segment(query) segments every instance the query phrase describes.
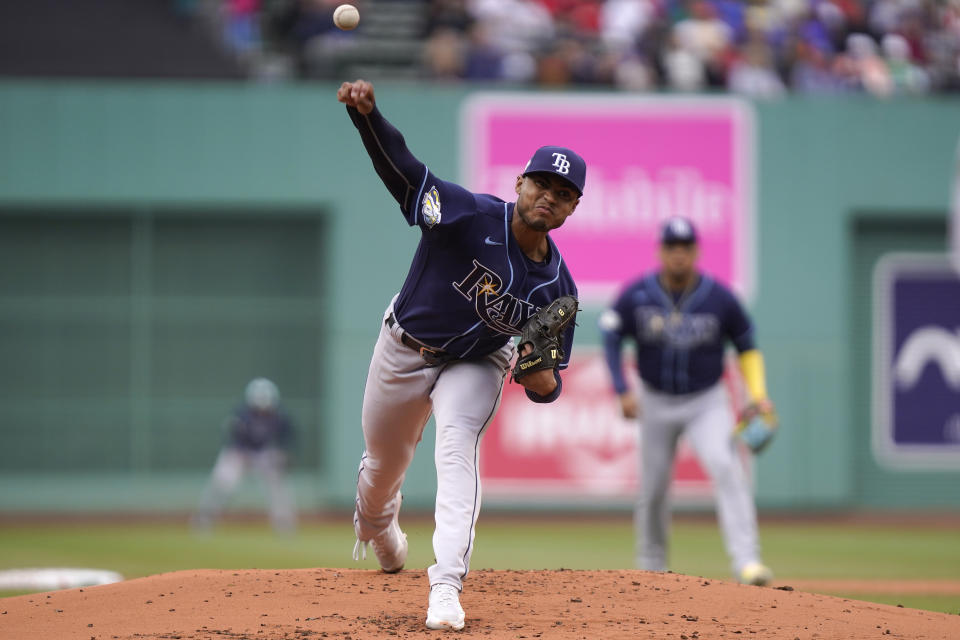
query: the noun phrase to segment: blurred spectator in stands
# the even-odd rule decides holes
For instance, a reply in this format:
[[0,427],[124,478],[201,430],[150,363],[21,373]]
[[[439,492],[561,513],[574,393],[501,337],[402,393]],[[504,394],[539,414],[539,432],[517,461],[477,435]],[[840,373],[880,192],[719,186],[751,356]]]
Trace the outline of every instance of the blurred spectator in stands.
[[929,76],[921,67],[913,63],[910,58],[910,46],[906,38],[898,34],[888,33],[882,38],[881,47],[892,84],[893,93],[926,94],[930,88]]
[[332,0],[294,0],[287,3],[285,10],[277,18],[279,29],[284,36],[292,40],[298,48],[302,48],[311,38],[333,32],[336,28],[333,22],[333,11],[338,4]]
[[644,92],[656,90],[658,80],[657,73],[652,64],[642,56],[632,53],[620,56],[609,52],[603,61],[605,67],[612,67],[610,74],[614,87],[625,91]]
[[960,2],[954,1],[938,5],[931,13],[930,19],[932,26],[924,33],[925,50],[928,57],[927,69],[934,89],[943,92],[960,91]]
[[696,92],[707,88],[707,72],[703,61],[690,50],[677,42],[677,35],[673,34],[663,55],[662,61],[665,78],[666,89],[683,92]]
[[748,34],[747,18],[748,4],[740,0],[712,0],[708,3],[713,6],[717,17],[730,28],[732,39],[735,43],[742,43],[747,40]]
[[764,99],[771,99],[780,97],[786,93],[787,88],[780,74],[778,62],[767,36],[769,12],[752,8],[742,14],[742,33],[743,43],[736,51],[729,70],[727,84],[730,91],[744,95]]
[[831,50],[836,51],[843,48],[846,37],[853,31],[866,32],[866,16],[859,0],[819,0],[812,3],[812,12],[817,22],[821,25],[832,45]]
[[935,32],[937,28],[934,11],[926,11],[918,9],[901,13],[897,27],[883,35],[898,35],[906,39],[908,58],[918,65],[928,64],[929,56],[927,52],[927,34]]
[[428,36],[440,29],[449,29],[461,35],[466,34],[469,29],[475,21],[468,8],[466,0],[431,0],[426,15],[424,33]]
[[557,40],[556,44],[541,56],[538,73],[538,84],[545,86],[586,85],[601,83],[608,84],[612,82],[612,77],[601,75],[600,58],[583,43],[579,38],[571,36]]
[[338,70],[341,53],[354,45],[357,31],[342,31],[333,23],[333,11],[343,0],[295,0],[287,6],[287,11],[278,18],[278,29],[291,44],[300,76],[307,77],[334,77]]
[[258,53],[262,46],[259,20],[260,0],[224,0],[222,7],[224,15],[224,38],[229,50],[242,59],[249,59]]
[[617,52],[626,52],[632,50],[638,43],[642,36],[656,19],[656,10],[651,0],[608,0],[601,6],[599,21],[599,29],[600,37],[605,47],[609,50]]
[[845,52],[841,52],[834,56],[831,65],[832,71],[846,91],[860,93],[864,91],[859,65],[853,57]]
[[[503,62],[506,54],[495,42],[491,35],[491,24],[481,21],[472,25],[468,30],[468,40],[463,68],[463,77],[468,80],[481,81],[495,81],[504,77]],[[530,78],[523,78],[524,82]]]
[[732,92],[759,99],[773,99],[782,97],[786,92],[786,87],[773,67],[769,44],[759,35],[748,42],[742,52],[742,56],[733,63],[729,72],[728,87]]
[[542,87],[557,88],[572,84],[571,71],[568,66],[562,50],[562,42],[544,52],[538,57],[536,83]]
[[903,3],[902,0],[874,0],[870,4],[867,20],[867,24],[871,33],[879,36],[894,31],[897,27]]
[[664,59],[665,55],[669,48],[669,43],[672,36],[672,27],[664,20],[654,20],[644,29],[639,40],[633,50],[640,59],[647,63],[654,73],[655,87],[665,87],[667,83],[667,76]]
[[886,63],[879,54],[877,44],[870,35],[860,33],[851,33],[847,39],[846,49],[854,66],[862,88],[870,94],[880,97],[889,97],[893,92],[894,86]]
[[845,81],[835,70],[832,58],[820,48],[802,40],[796,43],[795,52],[795,60],[789,74],[789,80],[790,88],[799,94],[832,94],[848,92],[855,88]]
[[782,78],[790,78],[793,73],[793,67],[801,53],[810,48],[816,49],[827,62],[832,58],[834,49],[831,39],[822,24],[813,18],[808,7],[790,7],[789,12],[780,6],[778,11],[766,11],[758,9],[751,13],[751,17],[766,34],[767,39],[773,48],[776,67]]
[[845,46],[847,33],[834,22],[829,27],[822,18],[825,14],[829,20],[833,17],[829,11],[815,12],[811,6],[796,26],[796,32],[803,39],[811,43],[826,52],[834,52],[842,50]]
[[734,33],[730,26],[718,17],[715,6],[706,0],[694,0],[688,3],[689,11],[688,16],[676,22],[673,28],[674,39],[673,45],[693,55],[699,62],[704,72],[706,84],[712,87],[721,87],[725,85],[728,59],[732,51]]
[[561,37],[573,37],[581,40],[582,42],[595,39],[599,35],[601,7],[605,3],[600,0],[539,0],[540,4],[544,5],[552,16],[557,34]]
[[523,84],[532,82],[536,76],[537,70],[537,63],[536,59],[532,54],[521,51],[507,53],[503,58],[502,63],[503,81],[514,84]]
[[424,70],[428,77],[437,80],[461,80],[464,76],[466,43],[461,33],[454,28],[447,26],[441,26],[432,30],[425,43],[423,53],[423,62]]
[[533,53],[548,45],[554,40],[556,33],[554,22],[548,10],[536,0],[468,0],[468,8],[476,20],[485,24],[487,28],[486,34],[493,46],[506,53],[518,52]]

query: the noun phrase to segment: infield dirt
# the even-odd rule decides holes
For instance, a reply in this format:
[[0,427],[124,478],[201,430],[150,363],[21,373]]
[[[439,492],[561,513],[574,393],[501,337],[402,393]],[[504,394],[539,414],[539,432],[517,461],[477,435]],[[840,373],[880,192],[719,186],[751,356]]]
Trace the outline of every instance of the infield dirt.
[[839,598],[795,590],[787,585],[763,588],[688,576],[637,571],[472,571],[460,597],[468,618],[463,632],[428,631],[424,625],[428,587],[424,570],[409,570],[390,576],[374,570],[303,569],[299,570],[197,570],[173,572],[106,585],[19,596],[0,601],[0,637],[7,639],[180,639],[187,640],[336,638],[340,639],[407,638],[444,635],[493,640],[512,638],[570,639],[647,638],[691,640],[760,638],[814,640],[875,638],[879,639],[944,640],[960,638],[960,616]]

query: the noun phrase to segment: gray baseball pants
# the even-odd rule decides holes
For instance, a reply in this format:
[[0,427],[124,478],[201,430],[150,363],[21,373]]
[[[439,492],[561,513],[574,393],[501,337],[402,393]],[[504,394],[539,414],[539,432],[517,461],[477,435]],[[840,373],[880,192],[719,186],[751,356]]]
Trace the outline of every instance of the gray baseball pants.
[[[360,541],[369,540],[388,526],[399,505],[396,499],[429,417],[433,414],[436,422],[435,462],[437,477],[433,547],[436,561],[428,570],[430,584],[449,584],[459,589],[468,572],[481,500],[479,469],[479,451],[482,435],[499,408],[504,380],[515,351],[512,339],[496,352],[479,360],[455,361],[436,367],[429,367],[416,351],[400,342],[402,327],[397,323],[391,328],[381,321],[381,329],[370,365],[363,399],[362,424],[365,445],[358,476],[355,521],[356,534]],[[384,315],[384,321],[392,310],[392,303]]]
[[268,490],[270,519],[274,530],[283,533],[293,532],[297,524],[297,518],[294,494],[285,470],[286,452],[274,447],[256,451],[250,451],[232,447],[226,447],[220,451],[200,501],[197,513],[194,518],[194,525],[201,529],[210,527],[218,516],[246,473],[252,469],[262,478]]
[[723,383],[719,382],[714,386],[699,392],[678,395],[663,393],[644,385],[642,392],[642,409],[640,438],[641,482],[639,497],[635,511],[635,524],[638,538],[637,563],[640,568],[656,571],[666,571],[670,517],[669,491],[675,455],[679,438],[684,436],[712,481],[719,523],[734,575],[747,563],[759,561],[759,544],[756,512],[750,485],[742,461],[738,455],[733,431],[734,418]]

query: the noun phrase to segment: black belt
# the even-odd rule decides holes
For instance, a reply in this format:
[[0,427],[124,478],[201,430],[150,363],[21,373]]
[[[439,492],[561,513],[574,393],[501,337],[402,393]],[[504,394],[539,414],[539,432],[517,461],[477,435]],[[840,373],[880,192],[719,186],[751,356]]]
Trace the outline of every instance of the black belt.
[[[422,359],[430,366],[437,366],[456,359],[456,356],[450,353],[427,346],[414,338],[405,331],[401,331],[400,339],[403,344],[413,350],[418,352]],[[392,313],[386,319],[387,326],[392,328],[398,323]]]

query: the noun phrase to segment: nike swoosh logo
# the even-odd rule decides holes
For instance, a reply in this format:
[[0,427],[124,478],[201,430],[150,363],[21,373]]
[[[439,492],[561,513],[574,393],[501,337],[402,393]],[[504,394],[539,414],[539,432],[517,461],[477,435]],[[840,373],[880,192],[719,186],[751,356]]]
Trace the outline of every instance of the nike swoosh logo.
[[492,240],[490,236],[485,237],[485,243],[488,245],[503,245],[503,243]]

